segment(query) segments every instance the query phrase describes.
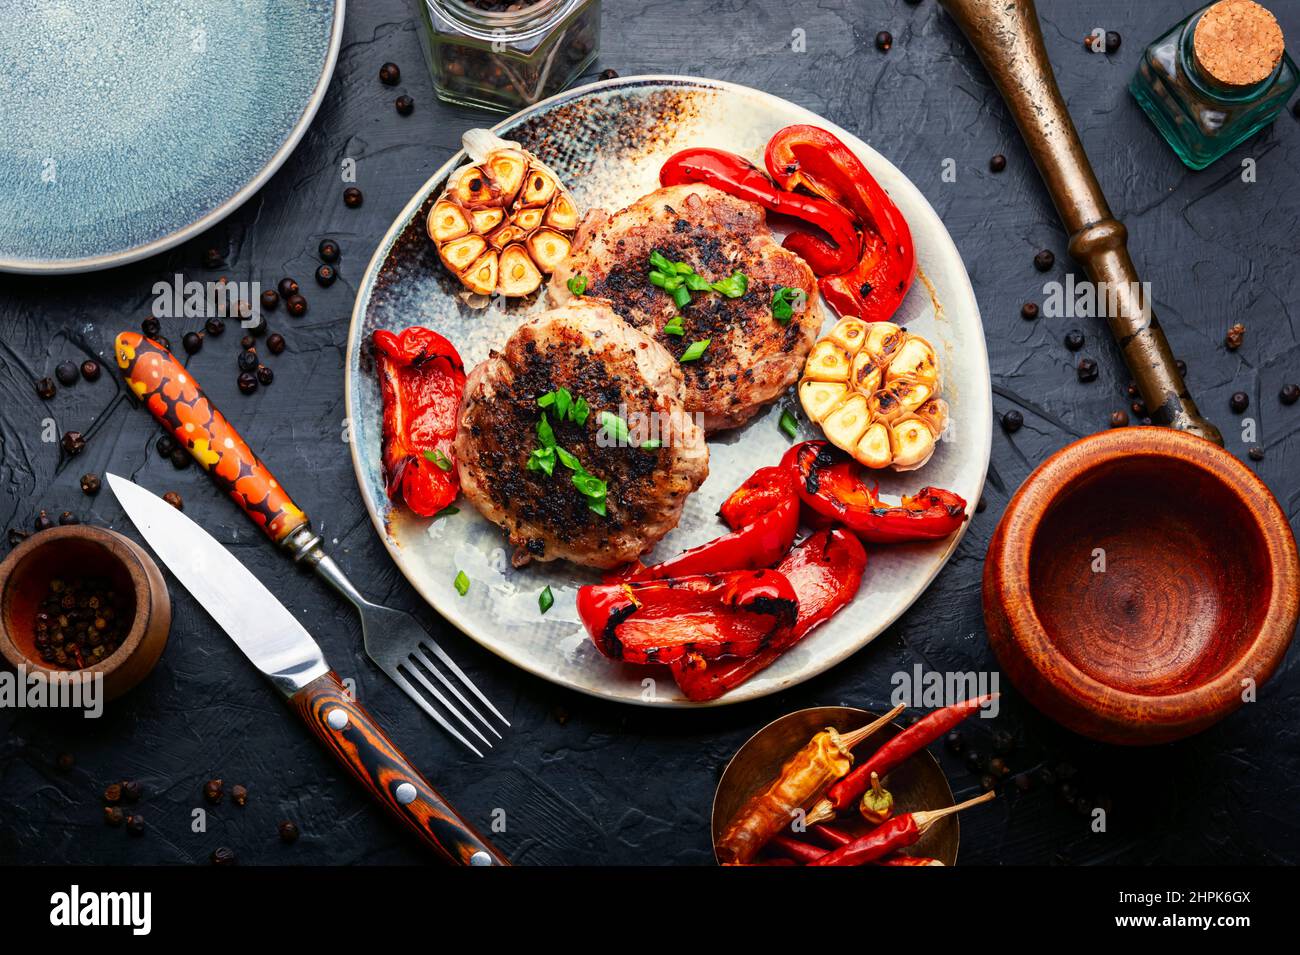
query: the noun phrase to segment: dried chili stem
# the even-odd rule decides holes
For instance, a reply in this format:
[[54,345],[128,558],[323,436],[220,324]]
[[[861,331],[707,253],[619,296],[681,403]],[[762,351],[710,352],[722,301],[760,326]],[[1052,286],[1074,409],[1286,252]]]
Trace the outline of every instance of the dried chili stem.
[[923,833],[936,822],[943,818],[973,806],[991,801],[997,794],[991,790],[978,796],[961,803],[940,810],[924,811],[919,811],[912,814],[919,831]]
[[905,707],[900,704],[871,723],[854,731],[839,735],[839,746],[844,750],[851,750],[893,720]]

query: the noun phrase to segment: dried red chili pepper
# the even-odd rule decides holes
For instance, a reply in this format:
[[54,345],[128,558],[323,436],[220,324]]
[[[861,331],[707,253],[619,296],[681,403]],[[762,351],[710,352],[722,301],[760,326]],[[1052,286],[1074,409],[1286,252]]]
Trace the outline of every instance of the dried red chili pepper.
[[[854,152],[829,131],[801,123],[784,128],[772,137],[764,154],[767,171],[782,189],[793,190],[801,187],[849,211],[863,227],[861,256],[853,266],[827,275],[818,283],[823,295],[839,315],[855,315],[867,321],[888,320],[907,293],[916,272],[915,250],[905,217]],[[824,243],[819,237],[796,231],[786,238],[785,246],[806,258],[822,254]]]
[[797,863],[807,864],[816,860],[827,853],[827,850],[796,839],[783,833],[777,833],[768,844],[769,849],[781,852]]
[[940,860],[930,857],[897,854],[874,861],[873,865],[893,867],[911,867],[942,866],[946,865]]
[[816,532],[792,550],[777,568],[790,582],[799,600],[797,620],[783,641],[775,641],[768,647],[745,659],[705,660],[685,656],[673,665],[673,674],[679,687],[689,700],[701,702],[718,698],[770,665],[808,633],[852,601],[858,590],[867,564],[867,553],[854,535],[841,529]]
[[797,495],[795,487],[793,469],[778,465],[760,468],[731,494],[721,507],[719,513],[725,523],[733,530],[738,530],[751,524],[778,505]]
[[954,492],[926,486],[912,496],[904,496],[898,505],[886,504],[878,498],[875,486],[865,483],[863,466],[832,448],[827,441],[809,441],[793,446],[782,459],[795,469],[797,490],[802,501],[816,512],[841,523],[869,543],[896,543],[944,538],[956,531],[966,521],[966,501]]
[[[844,831],[825,824],[808,827],[808,834],[817,839],[830,849],[835,849],[853,842],[855,837]],[[897,867],[930,866],[944,866],[943,861],[930,857],[895,854],[876,860],[873,864],[878,866]]]
[[763,569],[640,581],[605,583],[580,588],[577,598],[578,613],[598,649],[606,656],[632,663],[671,663],[689,654],[708,659],[728,654],[747,656],[757,652],[795,624],[798,599],[789,581],[779,572]]
[[662,563],[633,570],[620,578],[626,580],[645,580],[770,567],[778,563],[790,549],[798,530],[799,518],[799,500],[792,492],[787,498],[739,529],[681,554]]
[[895,817],[848,844],[826,854],[807,864],[819,866],[851,866],[872,863],[916,843],[929,828],[941,819],[965,809],[992,799],[996,795],[990,791],[965,802],[941,810],[910,813]]
[[382,458],[385,470],[388,496],[394,503],[401,501],[418,516],[431,517],[453,502],[459,492],[459,482],[452,455],[460,403],[466,378],[462,360],[448,339],[424,327],[411,327],[397,334],[384,330],[374,331],[373,340],[383,402],[383,437]]
[[848,810],[869,787],[872,772],[883,776],[912,755],[941,737],[1000,695],[995,693],[974,698],[931,712],[917,722],[896,735],[882,746],[868,759],[828,791],[827,796],[807,815],[810,824],[831,819],[836,811]]
[[721,150],[700,147],[683,150],[670,157],[661,168],[660,181],[663,186],[704,183],[738,198],[757,203],[773,212],[793,217],[824,232],[830,241],[815,235],[815,242],[806,242],[806,250],[790,249],[803,257],[816,275],[832,275],[852,270],[859,259],[860,239],[854,220],[843,207],[826,199],[780,189],[756,166],[741,156]]

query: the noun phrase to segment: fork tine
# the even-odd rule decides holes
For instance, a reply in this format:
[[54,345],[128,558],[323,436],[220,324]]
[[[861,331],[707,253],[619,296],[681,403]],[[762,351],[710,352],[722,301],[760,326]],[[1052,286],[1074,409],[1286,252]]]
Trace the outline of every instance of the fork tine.
[[490,731],[499,739],[503,738],[491,723],[469,702],[452,681],[447,678],[428,656],[424,653],[425,647],[421,644],[409,655],[433,674],[460,702],[473,715]]
[[417,689],[408,682],[401,670],[396,666],[384,668],[387,675],[405,691],[409,697],[413,700],[446,731],[464,745],[479,758],[483,758],[483,753],[471,743],[456,729],[433,707],[429,703]]
[[424,675],[418,666],[411,666],[410,661],[417,660],[427,666],[429,662],[417,656],[412,652],[403,663],[408,673],[412,676],[468,729],[472,732],[487,746],[491,748],[492,744],[465,715],[458,710]]
[[426,633],[422,643],[466,685],[490,711],[507,726],[511,726],[510,722],[503,715],[479,689],[452,659]]

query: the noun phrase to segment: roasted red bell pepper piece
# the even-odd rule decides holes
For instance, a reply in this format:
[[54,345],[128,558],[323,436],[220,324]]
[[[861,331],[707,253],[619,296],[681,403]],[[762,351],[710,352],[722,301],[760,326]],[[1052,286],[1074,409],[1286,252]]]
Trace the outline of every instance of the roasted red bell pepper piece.
[[751,524],[778,505],[797,495],[791,468],[782,466],[768,466],[759,469],[744,482],[722,505],[719,513],[725,523],[735,531]]
[[[916,272],[915,250],[905,217],[854,152],[833,134],[816,126],[801,124],[783,128],[770,139],[764,156],[767,170],[779,187],[788,190],[803,188],[849,211],[863,228],[861,256],[854,266],[823,277],[819,284],[824,297],[839,315],[855,315],[869,322],[890,319],[910,288]],[[824,242],[817,236],[795,231],[787,239],[784,245],[804,257],[821,253]]]
[[858,591],[867,563],[867,554],[855,535],[841,529],[816,532],[795,548],[776,569],[791,582],[799,602],[797,619],[785,639],[776,641],[747,659],[708,660],[688,655],[673,664],[673,673],[679,687],[689,700],[699,702],[716,699],[770,665],[814,628],[835,614],[852,600]]
[[798,530],[800,503],[791,481],[789,494],[765,513],[760,514],[752,522],[714,540],[686,551],[662,563],[635,569],[621,577],[625,580],[648,580],[769,567],[776,565],[790,549]]
[[783,637],[797,619],[797,596],[789,580],[777,571],[762,569],[642,581],[630,581],[590,585],[579,589],[577,604],[579,615],[598,649],[608,657],[632,663],[671,663],[690,653],[706,660],[725,655],[749,656]]
[[815,242],[807,243],[806,252],[791,249],[802,256],[817,275],[832,275],[852,270],[860,257],[860,242],[857,227],[851,215],[833,201],[778,188],[759,168],[743,157],[723,150],[699,147],[680,151],[667,160],[660,171],[660,183],[665,186],[699,183],[707,184],[738,198],[758,203],[770,211],[789,216],[822,231],[829,240],[817,234]]
[[385,470],[388,497],[395,503],[401,501],[417,515],[431,517],[453,502],[459,492],[459,482],[452,455],[460,403],[466,379],[463,362],[451,342],[427,328],[411,327],[398,334],[383,330],[374,331],[373,340],[383,403],[382,459]]
[[825,441],[808,441],[792,447],[782,460],[795,468],[797,490],[804,503],[817,512],[842,524],[869,543],[894,543],[945,538],[961,527],[966,519],[966,501],[954,492],[927,486],[911,496],[904,496],[898,505],[886,504],[879,499],[874,485],[867,484],[863,477],[864,469],[854,461],[835,450]]

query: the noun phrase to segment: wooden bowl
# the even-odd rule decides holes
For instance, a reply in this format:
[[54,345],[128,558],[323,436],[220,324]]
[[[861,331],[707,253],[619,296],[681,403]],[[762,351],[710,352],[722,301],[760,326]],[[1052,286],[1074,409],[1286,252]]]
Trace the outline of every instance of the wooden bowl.
[[1165,428],[1137,427],[1099,433],[1070,444],[1040,465],[1017,491],[990,542],[983,579],[983,606],[990,642],[1007,676],[1036,707],[1073,731],[1107,742],[1138,745],[1174,740],[1199,732],[1240,707],[1249,680],[1258,687],[1276,671],[1294,634],[1300,602],[1300,563],[1287,517],[1265,485],[1231,454],[1203,439]]
[[[728,764],[718,784],[712,810],[712,837],[715,850],[724,829],[749,799],[778,775],[784,763],[817,733],[829,726],[843,732],[858,729],[882,715],[851,707],[829,706],[801,710],[786,715],[764,726],[743,745]],[[943,770],[928,751],[919,752],[888,773],[885,782],[895,799],[895,815],[922,810],[938,810],[954,805],[954,799]],[[954,814],[935,823],[916,844],[904,850],[904,854],[934,858],[949,866],[956,863],[960,831],[958,817]],[[888,724],[854,749],[856,764],[903,729],[896,723]],[[833,824],[857,837],[871,828],[859,814],[845,814]]]
[[[166,584],[157,566],[141,547],[114,531],[87,525],[71,525],[38,532],[15,548],[0,565],[0,654],[15,668],[24,665],[29,673],[88,674],[102,673],[104,700],[114,699],[140,682],[153,668],[166,645],[171,619],[171,606]],[[94,575],[111,580],[117,593],[126,595],[133,624],[120,647],[98,663],[78,671],[49,666],[40,659],[35,647],[35,615],[52,579]]]

